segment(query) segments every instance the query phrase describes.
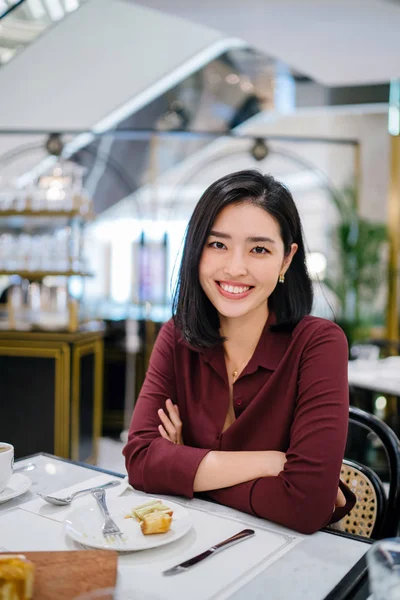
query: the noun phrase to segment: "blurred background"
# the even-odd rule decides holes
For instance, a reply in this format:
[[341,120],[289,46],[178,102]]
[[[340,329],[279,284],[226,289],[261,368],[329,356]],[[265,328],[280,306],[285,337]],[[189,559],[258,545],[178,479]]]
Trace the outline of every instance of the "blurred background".
[[[247,0],[245,5],[234,0],[177,1],[173,0],[0,0],[0,437],[14,442],[17,457],[43,451],[119,470],[123,469],[121,449],[159,327],[171,316],[171,297],[188,219],[201,194],[213,180],[235,170],[254,168],[274,175],[292,190],[304,225],[308,251],[307,261],[315,286],[314,314],[338,322],[348,336],[351,403],[385,419],[399,435],[398,398],[400,394],[399,321],[400,129],[400,1],[384,0]],[[357,444],[379,469],[379,449],[372,438]],[[23,416],[32,425],[28,431],[20,425]]]

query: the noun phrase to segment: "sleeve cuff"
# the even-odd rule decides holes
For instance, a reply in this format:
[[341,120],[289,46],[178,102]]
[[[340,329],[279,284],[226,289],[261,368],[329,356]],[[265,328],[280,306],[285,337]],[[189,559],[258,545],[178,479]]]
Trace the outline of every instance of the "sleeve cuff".
[[257,516],[252,508],[251,503],[251,496],[254,485],[257,480],[252,480],[231,487],[220,489],[207,491],[205,495],[207,499],[211,499],[223,505],[225,505],[245,513]]
[[195,476],[200,463],[210,450],[175,444],[161,437],[154,440],[148,449],[143,471],[143,483],[145,493],[151,493],[181,495],[191,499],[194,493],[193,488]]

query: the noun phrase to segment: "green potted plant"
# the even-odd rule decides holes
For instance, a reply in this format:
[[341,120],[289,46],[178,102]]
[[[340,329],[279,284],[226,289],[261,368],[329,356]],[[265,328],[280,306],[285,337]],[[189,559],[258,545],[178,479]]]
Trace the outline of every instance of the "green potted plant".
[[373,309],[376,298],[387,275],[387,271],[383,262],[383,251],[387,238],[387,227],[383,224],[373,222],[362,217],[358,214],[356,193],[354,185],[348,185],[341,194],[332,193],[332,199],[339,212],[340,218],[338,223],[332,230],[331,235],[333,246],[336,250],[336,264],[328,269],[328,274],[324,282],[337,298],[340,309],[340,313],[336,320],[346,333],[350,346],[354,341],[364,339],[370,336],[371,326],[375,324],[382,324],[376,322],[377,316]]

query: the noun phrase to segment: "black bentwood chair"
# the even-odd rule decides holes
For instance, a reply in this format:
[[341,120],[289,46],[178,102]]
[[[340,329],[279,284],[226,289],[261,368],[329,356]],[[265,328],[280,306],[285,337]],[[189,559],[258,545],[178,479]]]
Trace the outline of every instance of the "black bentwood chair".
[[397,536],[398,531],[400,515],[400,441],[390,427],[377,417],[355,407],[349,407],[349,423],[376,435],[387,457],[389,477],[389,491],[387,499],[381,479],[371,468],[354,461],[344,459],[341,471],[341,478],[356,495],[357,501],[351,512],[338,522],[330,526],[331,529],[342,531],[375,539],[380,539]]

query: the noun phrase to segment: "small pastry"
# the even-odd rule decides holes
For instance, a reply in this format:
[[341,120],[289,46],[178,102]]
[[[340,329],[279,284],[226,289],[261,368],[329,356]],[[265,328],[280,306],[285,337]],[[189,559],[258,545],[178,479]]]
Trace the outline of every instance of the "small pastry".
[[4,554],[0,556],[0,600],[31,600],[33,596],[34,570],[34,564],[22,555]]
[[141,530],[144,535],[148,535],[164,533],[168,532],[171,526],[172,516],[165,511],[156,511],[145,515],[143,519],[140,523]]

